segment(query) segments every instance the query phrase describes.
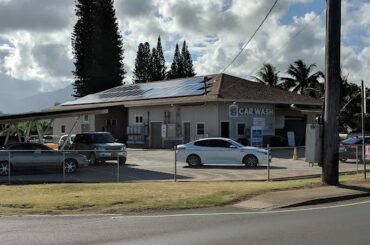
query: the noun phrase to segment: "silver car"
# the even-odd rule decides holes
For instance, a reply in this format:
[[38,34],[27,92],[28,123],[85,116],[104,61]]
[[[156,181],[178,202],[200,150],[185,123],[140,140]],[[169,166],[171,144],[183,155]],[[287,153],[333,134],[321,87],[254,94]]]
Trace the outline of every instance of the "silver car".
[[267,166],[269,161],[271,161],[271,156],[266,149],[244,146],[228,138],[205,138],[182,145],[178,145],[176,153],[178,162],[186,162],[189,166],[193,167],[205,164],[243,164],[249,167]]
[[42,144],[32,143],[19,143],[7,147],[5,150],[0,151],[0,175],[5,176],[9,174],[9,158],[10,160],[10,166],[12,170],[33,169],[61,169],[63,166],[63,160],[64,158],[65,173],[72,173],[76,172],[77,168],[82,167],[88,166],[89,162],[84,155],[78,154],[71,152],[64,152],[56,151]]
[[125,164],[127,157],[127,152],[125,144],[119,143],[114,138],[109,132],[88,132],[86,133],[81,133],[76,135],[72,145],[71,145],[70,149],[79,152],[87,157],[92,165],[97,163],[106,161],[111,160],[117,160],[119,157],[119,164]]

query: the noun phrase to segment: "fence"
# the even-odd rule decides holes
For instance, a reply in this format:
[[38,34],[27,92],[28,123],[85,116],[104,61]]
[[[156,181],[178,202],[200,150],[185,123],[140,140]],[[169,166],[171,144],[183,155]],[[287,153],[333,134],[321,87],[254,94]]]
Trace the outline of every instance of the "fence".
[[[74,165],[68,160],[77,158],[83,162],[83,154],[89,156],[92,151],[38,151],[0,151],[0,183],[7,184],[42,183],[93,183],[116,182],[163,181],[211,181],[242,180],[261,181],[314,176],[320,176],[322,169],[316,164],[312,166],[305,161],[305,147],[287,147],[281,148],[274,147],[268,149],[272,157],[271,162],[266,166],[260,166],[249,168],[239,164],[203,165],[196,167],[189,167],[187,163],[176,161],[176,151],[170,150],[127,149],[127,160],[126,164],[119,163],[123,155],[119,155],[120,151],[108,151],[100,150],[93,151],[94,155],[100,155],[110,159],[83,167],[79,164],[77,171],[73,174]],[[359,172],[362,168],[359,153],[345,162],[340,163],[340,172]],[[55,161],[50,161],[54,157]]]

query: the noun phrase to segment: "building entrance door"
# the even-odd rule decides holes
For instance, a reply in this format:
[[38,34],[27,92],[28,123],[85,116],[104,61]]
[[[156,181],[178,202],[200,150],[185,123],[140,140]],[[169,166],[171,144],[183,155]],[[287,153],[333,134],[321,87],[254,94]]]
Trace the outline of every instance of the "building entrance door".
[[162,123],[160,122],[151,122],[150,138],[151,142],[151,148],[162,148]]
[[221,137],[228,138],[230,137],[230,133],[229,130],[230,132],[229,126],[229,122],[221,122]]
[[190,122],[185,122],[184,125],[184,144],[189,143],[190,141]]

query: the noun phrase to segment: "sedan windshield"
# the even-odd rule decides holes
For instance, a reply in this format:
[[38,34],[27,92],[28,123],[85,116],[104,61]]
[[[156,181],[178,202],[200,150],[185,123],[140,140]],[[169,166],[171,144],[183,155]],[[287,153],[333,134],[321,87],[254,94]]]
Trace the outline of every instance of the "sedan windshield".
[[110,143],[114,143],[115,141],[115,140],[111,134],[92,134],[94,135],[90,135],[91,139],[92,142],[98,144]]

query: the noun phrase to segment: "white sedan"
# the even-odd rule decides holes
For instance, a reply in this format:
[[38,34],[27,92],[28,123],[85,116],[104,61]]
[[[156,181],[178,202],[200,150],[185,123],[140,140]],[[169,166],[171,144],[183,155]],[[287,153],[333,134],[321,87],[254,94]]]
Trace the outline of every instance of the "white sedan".
[[266,149],[264,149],[253,147],[246,147],[230,139],[224,138],[206,138],[198,140],[189,143],[177,146],[176,152],[178,161],[188,163],[188,165],[193,167],[205,164],[243,164],[248,167],[267,166],[271,157]]

